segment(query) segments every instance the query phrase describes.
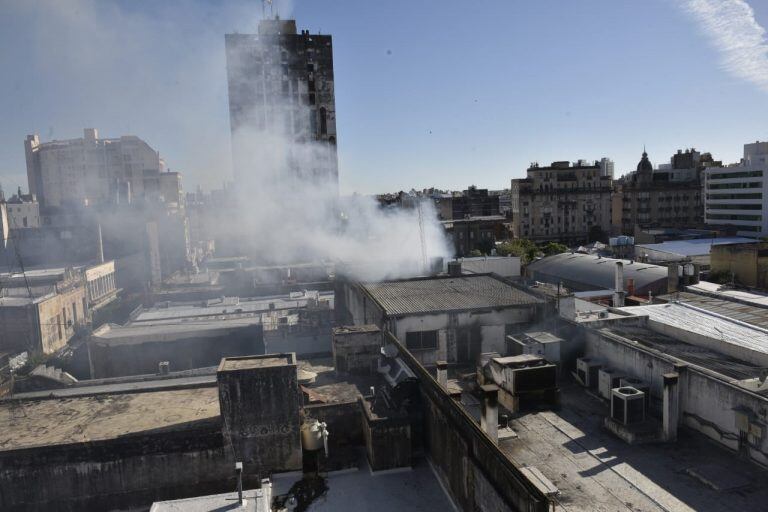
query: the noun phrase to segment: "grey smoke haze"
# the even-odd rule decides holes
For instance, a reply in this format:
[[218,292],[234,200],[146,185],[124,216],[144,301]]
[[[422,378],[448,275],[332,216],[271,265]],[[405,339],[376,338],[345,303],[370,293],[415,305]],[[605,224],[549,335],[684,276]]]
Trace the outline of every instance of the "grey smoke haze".
[[[48,86],[56,101],[47,100],[48,108],[36,109],[36,97],[18,84],[26,82],[11,75],[10,98],[31,106],[22,126],[14,125],[10,136],[3,138],[0,150],[18,155],[23,163],[22,139],[28,133],[39,133],[43,141],[80,137],[84,127],[98,127],[102,137],[136,134],[159,150],[170,168],[187,174],[194,169],[196,181],[206,187],[217,187],[232,177],[232,167],[224,45],[225,32],[255,33],[261,13],[260,2],[239,0],[206,4],[189,0],[143,3],[137,9],[132,2],[104,2],[96,0],[26,1],[0,0],[0,11],[5,22],[27,27],[20,39],[4,38],[0,29],[3,62],[22,73],[58,77]],[[221,227],[249,240],[260,259],[276,261],[327,259],[361,264],[375,262],[377,271],[368,278],[409,275],[422,269],[417,211],[382,212],[371,198],[355,196],[338,203],[336,186],[305,180],[284,179],[286,141],[279,133],[247,127],[237,135],[248,139],[253,152],[251,179],[237,185],[245,199],[246,210]],[[447,256],[451,253],[432,207],[424,206],[424,231],[428,256]],[[293,149],[294,165],[312,169],[327,149],[311,143]],[[26,188],[24,168],[2,171],[6,193],[20,183]],[[290,15],[290,5],[276,1],[283,19]],[[176,141],[174,146],[156,144],[157,139]],[[344,126],[339,126],[339,136],[343,148]],[[311,20],[299,20],[299,26],[311,26]]]

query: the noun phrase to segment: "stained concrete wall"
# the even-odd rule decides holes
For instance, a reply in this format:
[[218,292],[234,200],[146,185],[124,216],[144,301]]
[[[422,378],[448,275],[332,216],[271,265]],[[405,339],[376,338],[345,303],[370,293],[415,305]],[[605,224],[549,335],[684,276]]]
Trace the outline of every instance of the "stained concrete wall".
[[244,465],[244,471],[251,474],[297,470],[302,468],[300,429],[301,396],[298,385],[297,366],[295,354],[289,353],[223,359],[217,372],[220,407],[227,435],[232,442],[235,452]]
[[518,467],[501,452],[496,444],[481,430],[479,425],[460,405],[455,402],[424,367],[393,336],[386,334],[386,341],[398,347],[401,358],[419,379],[423,410],[424,445],[426,452],[443,484],[459,508],[466,511],[509,511],[544,512],[549,510],[548,500],[520,471]]
[[69,512],[88,510],[105,510],[149,507],[154,500],[175,499],[203,494],[231,491],[235,484],[234,461],[222,435],[220,422],[207,420],[174,432],[155,432],[116,438],[112,440],[35,448],[0,453],[0,510],[7,512],[42,510]]
[[370,375],[375,371],[376,363],[381,347],[381,331],[376,325],[365,325],[363,326],[343,326],[333,329],[333,352],[334,366],[337,372],[342,374],[347,373],[361,375]]
[[[720,444],[733,450],[741,450],[759,464],[768,465],[768,443],[765,433],[768,422],[768,399],[729,382],[728,378],[705,369],[690,365],[684,365],[682,361],[655,350],[638,346],[634,343],[617,336],[585,328],[586,355],[602,360],[607,366],[627,375],[640,378],[650,385],[652,395],[660,399],[663,391],[663,373],[679,372],[681,423],[706,435]],[[756,425],[762,425],[764,439],[755,446],[739,442],[739,432],[736,426],[736,410],[747,410],[754,416]]]
[[410,467],[412,463],[412,432],[410,426],[410,418],[406,413],[396,412],[388,416],[381,416],[373,412],[370,400],[359,396],[359,402],[362,413],[362,427],[369,464],[373,472],[399,468]]

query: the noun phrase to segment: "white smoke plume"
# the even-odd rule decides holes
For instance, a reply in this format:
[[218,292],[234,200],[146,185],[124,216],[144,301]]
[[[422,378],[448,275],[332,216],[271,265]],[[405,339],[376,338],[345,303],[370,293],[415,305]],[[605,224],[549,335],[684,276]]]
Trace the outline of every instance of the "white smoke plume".
[[283,133],[249,126],[239,129],[233,138],[248,148],[244,172],[236,184],[240,206],[232,223],[222,227],[232,236],[238,237],[254,259],[267,264],[325,261],[342,263],[350,277],[368,280],[423,275],[425,257],[428,262],[439,257],[447,260],[453,255],[431,200],[421,200],[420,214],[418,207],[383,210],[373,197],[357,195],[339,198],[337,183],[322,174],[331,155],[327,143],[310,141],[298,142]]
[[766,40],[766,30],[756,20],[754,10],[745,0],[685,0],[681,3],[687,11],[697,19],[703,30],[721,54],[722,58],[722,67],[731,74],[755,85],[768,93],[768,40]]

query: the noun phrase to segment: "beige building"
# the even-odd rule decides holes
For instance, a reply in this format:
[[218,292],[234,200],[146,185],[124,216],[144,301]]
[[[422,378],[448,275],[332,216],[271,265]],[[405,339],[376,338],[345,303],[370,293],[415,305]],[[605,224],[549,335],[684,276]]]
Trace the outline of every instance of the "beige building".
[[512,179],[511,186],[512,231],[515,237],[529,239],[537,242],[554,241],[570,244],[576,244],[605,237],[611,225],[611,204],[612,178],[604,173],[599,163],[589,164],[582,160],[572,164],[566,161],[554,162],[549,166],[541,167],[535,162],[527,171],[527,177],[523,179]]
[[710,255],[711,264],[710,273],[710,280],[720,282],[732,282],[737,285],[763,289],[768,288],[768,242],[732,244],[713,246]]
[[164,163],[158,152],[137,136],[123,136],[119,138],[99,139],[97,129],[89,128],[84,130],[84,138],[41,143],[38,135],[28,135],[25,141],[25,149],[28,181],[31,194],[35,194],[43,207],[84,206],[103,204],[128,203],[139,200],[180,202],[180,178],[176,172],[165,176]]
[[0,297],[0,351],[15,351],[28,350],[35,353],[52,354],[66,345],[75,335],[77,327],[87,321],[87,302],[84,282],[79,275],[69,274],[62,280],[50,285],[50,292],[39,295],[34,294],[30,297],[30,289],[25,287],[13,288],[4,288]]

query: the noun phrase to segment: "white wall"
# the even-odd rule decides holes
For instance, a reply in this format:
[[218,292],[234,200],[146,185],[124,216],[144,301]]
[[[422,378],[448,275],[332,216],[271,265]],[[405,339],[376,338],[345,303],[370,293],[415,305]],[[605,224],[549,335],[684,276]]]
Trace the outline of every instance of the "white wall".
[[[715,441],[733,450],[737,450],[739,433],[735,423],[736,415],[734,409],[742,407],[754,412],[759,423],[768,424],[768,399],[742,389],[705,371],[689,366],[679,375],[681,423],[706,435]],[[641,350],[633,345],[610,338],[590,329],[586,334],[586,355],[603,361],[606,366],[617,370],[624,374],[642,379],[650,385],[652,395],[658,399],[663,395],[663,374],[675,371],[675,360],[669,357],[651,350]],[[764,465],[768,464],[768,444],[765,433],[759,449],[749,448],[751,460]]]

